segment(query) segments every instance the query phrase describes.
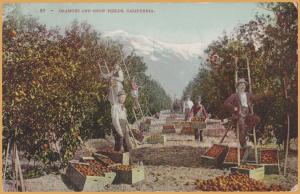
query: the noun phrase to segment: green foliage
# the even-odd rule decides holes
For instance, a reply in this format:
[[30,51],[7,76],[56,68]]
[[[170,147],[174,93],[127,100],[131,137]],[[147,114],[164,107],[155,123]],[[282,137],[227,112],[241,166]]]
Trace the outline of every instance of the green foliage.
[[[3,24],[3,148],[5,149],[9,139],[13,137],[25,158],[41,161],[46,165],[50,165],[57,161],[61,162],[62,166],[66,165],[68,160],[72,158],[76,150],[83,140],[90,138],[102,138],[111,131],[111,109],[107,98],[108,82],[99,78],[100,71],[98,64],[104,65],[105,61],[110,71],[116,63],[121,63],[123,55],[122,48],[117,42],[107,41],[87,23],[73,22],[71,26],[63,31],[59,29],[49,29],[44,25],[38,23],[36,18],[22,15],[16,10],[5,16]],[[145,75],[146,65],[141,58],[132,53],[125,60],[131,74],[136,76],[139,83],[148,80],[145,84],[154,82]],[[161,87],[157,84],[152,84],[151,89],[156,90],[161,97],[151,98],[153,104],[157,101],[168,98]],[[145,109],[148,94],[145,90],[141,97],[142,105]],[[128,97],[127,110],[131,110],[132,102]],[[127,80],[124,87],[130,94]],[[164,106],[158,106],[154,111],[158,111]],[[132,121],[133,116],[131,112],[129,116]]]
[[[283,74],[286,71],[292,82],[291,87],[287,94],[291,96],[290,110],[291,122],[291,137],[297,137],[297,84],[298,80],[297,75],[298,71],[297,66],[297,10],[292,3],[267,3],[259,5],[271,11],[269,15],[257,15],[255,19],[243,25],[237,27],[231,36],[224,35],[220,38],[209,45],[206,51],[208,53],[214,51],[225,60],[220,66],[216,65],[212,66],[205,62],[197,75],[188,85],[185,89],[184,94],[191,93],[194,99],[196,95],[202,95],[204,104],[214,117],[224,118],[229,116],[222,107],[223,102],[230,94],[235,92],[234,56],[242,60],[247,56],[250,64],[252,83],[252,91],[257,94],[261,94],[268,88],[272,95],[263,99],[254,106],[254,110],[262,119],[258,127],[260,133],[257,135],[263,139],[270,138],[275,135],[279,144],[286,136],[287,124],[286,122],[287,106],[287,101],[284,97]],[[246,77],[246,75],[241,76]]]

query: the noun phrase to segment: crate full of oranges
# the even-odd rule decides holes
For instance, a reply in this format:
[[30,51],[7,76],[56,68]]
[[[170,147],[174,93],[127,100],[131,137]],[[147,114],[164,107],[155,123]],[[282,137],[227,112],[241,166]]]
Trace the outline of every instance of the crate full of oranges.
[[163,125],[162,133],[175,133],[176,132],[175,127],[175,125]]
[[86,192],[94,192],[101,191],[105,185],[109,184],[113,184],[112,183],[116,176],[116,173],[111,171],[110,169],[98,163],[94,160],[90,160],[87,162],[76,162],[74,161],[69,163],[69,164],[66,171],[66,175],[69,179],[75,186],[78,190]]
[[166,141],[166,136],[164,135],[158,134],[154,134],[146,138],[146,142],[150,144],[164,144]]
[[110,167],[114,173],[115,171],[116,173],[116,177],[113,183],[116,184],[134,184],[138,182],[143,181],[145,178],[144,166],[142,165],[127,165],[117,164]]
[[266,173],[267,174],[279,174],[280,170],[279,159],[279,152],[277,148],[261,148],[258,150],[259,158],[259,163],[263,165],[264,165]]
[[206,127],[206,123],[204,118],[198,117],[193,117],[191,120],[191,124],[190,124],[192,128],[199,129],[205,129]]
[[[228,152],[226,155],[225,159],[223,163],[224,167],[228,167],[237,166],[238,164],[238,148],[236,147],[229,147]],[[250,147],[246,147],[244,148],[240,148],[240,162],[245,162],[245,161],[248,156]]]
[[226,145],[219,144],[215,144],[207,150],[202,156],[201,154],[201,160],[202,164],[203,164],[207,166],[212,166],[221,167],[221,166],[228,151],[228,146]]
[[230,170],[232,174],[239,173],[247,175],[250,179],[251,178],[258,180],[262,180],[264,179],[265,169],[263,165],[251,164],[243,164],[239,166],[230,167],[232,168]]

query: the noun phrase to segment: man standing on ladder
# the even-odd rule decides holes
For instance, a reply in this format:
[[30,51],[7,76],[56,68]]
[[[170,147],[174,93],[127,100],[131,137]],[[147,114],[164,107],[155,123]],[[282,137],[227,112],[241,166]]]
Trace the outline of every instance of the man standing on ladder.
[[260,118],[256,115],[251,113],[250,109],[254,101],[259,99],[260,97],[248,92],[245,92],[246,88],[246,84],[248,84],[248,83],[245,79],[241,78],[236,82],[237,93],[233,94],[228,98],[225,100],[224,105],[232,114],[233,119],[237,121],[238,126],[239,130],[239,140],[241,147],[245,147],[246,145],[246,140],[247,132],[249,132],[260,122]]
[[108,99],[111,105],[112,105],[118,102],[118,92],[122,91],[123,89],[123,85],[124,77],[123,72],[119,65],[117,64],[115,64],[113,72],[107,74],[103,74],[103,77],[107,79],[110,79],[110,85]]

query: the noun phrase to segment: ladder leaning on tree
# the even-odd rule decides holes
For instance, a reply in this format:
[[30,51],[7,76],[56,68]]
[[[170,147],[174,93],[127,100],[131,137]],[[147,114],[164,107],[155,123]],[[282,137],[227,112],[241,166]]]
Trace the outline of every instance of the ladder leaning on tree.
[[[249,87],[249,91],[251,94],[252,90],[252,83],[250,70],[249,61],[248,57],[245,57],[246,61],[245,63],[237,57],[235,57],[235,84],[240,78],[244,78],[247,82],[248,81]],[[255,158],[256,163],[258,163],[257,143],[256,134],[256,130],[254,126],[253,131],[254,146]],[[239,128],[237,123],[236,127],[237,133],[238,155],[238,165],[240,165],[240,152],[239,133]],[[253,114],[253,104],[250,108],[251,114]]]
[[[136,110],[133,106],[132,110],[134,114],[135,120],[138,121],[138,117],[141,117],[144,122],[145,117],[144,114],[144,113],[138,100],[137,101],[137,113]],[[130,75],[126,64],[124,60],[124,57],[122,56],[122,52],[120,48],[121,47],[117,47],[119,48],[120,56],[121,54],[122,63],[125,69],[125,71],[127,75],[129,80],[131,80],[131,76]]]
[[[108,67],[106,61],[104,61],[104,65],[106,66],[101,66],[98,62],[99,70],[100,68],[100,73],[103,75],[111,75],[111,72]],[[136,147],[137,145],[136,140],[134,136],[132,131],[129,126],[125,126],[128,127],[129,132],[132,137],[133,142]],[[105,68],[106,72],[105,74],[103,70],[101,69]],[[126,69],[126,70],[128,74],[127,67]]]

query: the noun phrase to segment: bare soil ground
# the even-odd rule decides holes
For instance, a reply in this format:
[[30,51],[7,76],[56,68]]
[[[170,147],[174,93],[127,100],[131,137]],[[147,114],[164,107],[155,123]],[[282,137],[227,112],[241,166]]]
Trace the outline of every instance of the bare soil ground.
[[[194,141],[193,136],[178,134],[180,129],[177,129],[177,134],[167,134],[167,142],[164,144],[158,144],[154,145],[146,144],[139,145],[137,149],[133,149],[131,158],[133,163],[142,161],[145,168],[145,180],[141,182],[131,185],[122,184],[116,185],[107,185],[101,190],[107,192],[112,191],[174,191],[196,191],[194,183],[196,179],[204,180],[213,178],[220,175],[229,174],[229,169],[218,169],[214,167],[206,167],[201,165],[200,157],[211,145],[220,141],[220,137],[205,137],[204,142],[198,143]],[[59,175],[49,174],[38,178],[25,180],[26,187],[27,191],[62,191],[60,192],[74,191],[75,187],[70,182],[63,172]],[[289,190],[297,184],[298,168],[297,169],[298,159],[297,151],[289,153],[288,168],[288,174],[285,178],[283,175],[266,175],[264,181],[267,184],[275,183],[281,185]],[[89,149],[78,150],[74,159],[78,159],[81,155],[89,155],[91,151],[99,150],[103,147],[112,146],[112,136],[107,140],[89,140],[86,144]],[[150,131],[145,134],[146,136],[151,134],[160,132],[162,122],[158,120],[156,127],[152,127]],[[224,142],[231,146],[235,145],[235,141],[234,134],[230,133]],[[11,190],[12,181],[7,181],[4,188]],[[281,152],[281,166],[283,166],[284,158],[284,154]]]

